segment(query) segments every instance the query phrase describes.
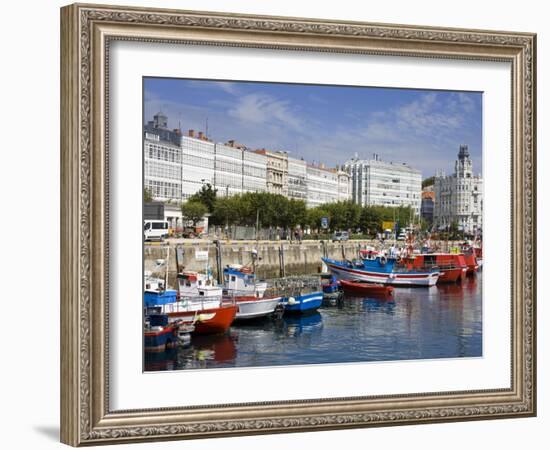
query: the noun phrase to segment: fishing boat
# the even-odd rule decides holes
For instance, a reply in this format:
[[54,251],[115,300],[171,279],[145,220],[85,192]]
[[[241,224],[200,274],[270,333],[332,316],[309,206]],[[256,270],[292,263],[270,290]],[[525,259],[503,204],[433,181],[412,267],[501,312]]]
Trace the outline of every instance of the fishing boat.
[[238,265],[233,265],[224,268],[224,284],[223,293],[224,297],[233,299],[237,307],[236,320],[256,319],[267,316],[274,313],[281,300],[281,296],[264,296],[268,286],[266,282],[257,280],[254,272],[249,267]]
[[281,291],[282,298],[281,303],[284,306],[284,315],[295,314],[306,314],[315,312],[321,306],[323,298],[323,292],[321,288],[320,280],[317,276],[310,278],[292,278],[284,280],[284,286]]
[[235,296],[253,296],[259,298],[263,297],[268,286],[267,282],[258,280],[252,268],[237,264],[233,264],[226,267],[223,272],[224,280],[224,290]]
[[187,321],[195,319],[195,329],[194,334],[217,334],[226,332],[236,317],[237,307],[232,299],[224,298],[222,287],[218,286],[210,273],[203,273],[192,271],[182,271],[177,275],[178,285],[178,301],[170,305],[167,312],[170,319]]
[[[158,307],[160,313],[167,315],[169,323],[177,322],[179,326],[194,325],[193,335],[202,334],[217,334],[226,332],[235,318],[237,308],[233,301],[223,299],[221,287],[216,285],[208,266],[208,260],[204,258],[206,262],[205,273],[182,270],[177,274],[177,291],[167,289],[168,271],[168,261],[170,261],[170,249],[168,245],[166,259],[160,260],[165,267],[164,280],[153,278],[147,272],[145,277],[144,308]],[[178,252],[176,248],[176,265],[179,269]]]
[[168,321],[168,317],[164,314],[151,314],[146,316],[144,331],[144,352],[163,352],[176,346],[178,338],[177,333],[178,328],[176,324],[170,324]]
[[330,273],[322,274],[320,277],[321,285],[324,297],[327,298],[331,297],[338,296],[340,292],[339,289],[339,284],[338,280],[334,275]]
[[226,332],[235,317],[237,309],[234,301],[223,299],[221,287],[215,285],[210,275],[189,271],[184,271],[177,275],[178,291],[165,290],[163,285],[150,278],[146,284],[147,288],[144,294],[144,304],[145,308],[160,307],[161,314],[166,314],[170,323],[194,324],[193,334],[214,334]]
[[318,309],[322,305],[323,295],[322,291],[285,297],[281,301],[284,307],[284,314],[299,314],[312,313]]
[[363,281],[357,281],[341,280],[340,284],[345,293],[348,294],[362,296],[367,296],[372,295],[380,297],[385,297],[392,296],[394,289],[392,286],[376,283],[371,283]]
[[371,257],[364,257],[355,261],[344,260],[340,261],[327,258],[321,258],[329,269],[339,280],[362,281],[400,286],[432,286],[436,284],[440,274],[439,270],[435,268],[428,268],[412,269],[408,268],[404,265],[400,265],[396,258],[391,258],[378,254],[376,254]]
[[429,269],[431,268],[439,270],[440,274],[437,283],[452,283],[461,282],[466,275],[468,267],[463,254],[443,253],[431,253],[427,254],[414,254],[400,259],[401,264],[412,270],[417,269]]

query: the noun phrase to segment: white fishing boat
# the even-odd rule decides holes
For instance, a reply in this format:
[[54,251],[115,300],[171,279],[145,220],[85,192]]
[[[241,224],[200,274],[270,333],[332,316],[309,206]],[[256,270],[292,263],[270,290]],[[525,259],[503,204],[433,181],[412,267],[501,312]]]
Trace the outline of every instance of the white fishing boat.
[[238,309],[236,315],[237,320],[253,319],[267,316],[271,314],[275,311],[281,300],[281,296],[264,297],[268,286],[266,282],[257,280],[254,272],[248,267],[240,265],[229,265],[224,270],[224,295],[234,299]]

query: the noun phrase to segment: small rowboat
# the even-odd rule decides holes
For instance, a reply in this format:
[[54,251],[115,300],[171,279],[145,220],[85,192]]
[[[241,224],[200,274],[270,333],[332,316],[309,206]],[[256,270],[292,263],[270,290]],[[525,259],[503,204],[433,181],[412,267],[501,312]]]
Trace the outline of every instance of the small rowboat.
[[346,294],[365,295],[388,296],[392,295],[394,289],[393,287],[381,284],[358,281],[340,280],[340,285]]

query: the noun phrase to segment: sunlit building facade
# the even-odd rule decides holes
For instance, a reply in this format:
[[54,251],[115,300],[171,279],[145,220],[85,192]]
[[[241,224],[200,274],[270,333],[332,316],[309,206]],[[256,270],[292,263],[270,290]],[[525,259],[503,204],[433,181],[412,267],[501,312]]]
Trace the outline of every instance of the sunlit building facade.
[[378,155],[374,155],[373,159],[365,160],[354,158],[345,163],[344,168],[351,177],[351,195],[354,202],[363,206],[376,205],[393,207],[404,206],[410,206],[420,215],[422,173],[404,163],[398,163],[382,161]]
[[203,185],[209,184],[218,190],[218,195],[222,196],[239,194],[245,192],[265,192],[267,188],[267,156],[250,151],[241,145],[235,145],[234,140],[224,144],[211,142],[204,133],[189,130],[185,136],[178,130],[168,130],[167,125],[167,117],[159,112],[153,119],[144,126],[144,184],[155,200],[166,201],[174,200],[180,202],[185,201],[201,189]]
[[483,193],[483,183],[481,175],[474,175],[472,162],[467,145],[461,145],[459,149],[458,158],[455,162],[455,170],[454,174],[447,176],[441,171],[436,174],[434,185],[435,196],[434,215],[434,225],[441,230],[448,228],[456,224],[460,230],[473,234],[479,234],[482,230]]
[[288,170],[289,162],[287,153],[283,151],[275,151],[263,149],[254,151],[258,154],[264,155],[267,157],[266,162],[266,176],[267,192],[275,194],[279,194],[284,196],[288,196]]
[[158,200],[167,201],[171,200],[178,201],[182,201],[182,180],[181,147],[175,145],[168,141],[162,141],[157,134],[146,132],[144,134],[144,188],[147,189],[153,198]]
[[292,199],[301,200],[306,200],[307,196],[307,163],[303,159],[299,159],[288,157],[288,197]]
[[308,164],[306,172],[307,199],[306,204],[308,208],[316,207],[326,203],[332,203],[340,201],[345,201],[350,199],[350,177],[346,172],[336,169],[328,168],[321,164],[319,165]]

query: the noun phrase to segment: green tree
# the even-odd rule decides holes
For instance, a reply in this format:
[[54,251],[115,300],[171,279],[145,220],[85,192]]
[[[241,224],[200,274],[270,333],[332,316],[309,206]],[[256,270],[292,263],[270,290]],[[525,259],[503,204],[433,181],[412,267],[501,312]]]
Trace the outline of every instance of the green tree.
[[215,225],[230,225],[238,222],[240,211],[240,201],[239,196],[235,196],[231,197],[224,197],[216,199],[211,217],[210,216],[209,222]]
[[199,222],[208,212],[207,207],[202,203],[198,201],[188,201],[181,205],[181,210],[183,218],[193,222],[193,226],[196,227],[197,222]]
[[192,201],[193,202],[197,201],[203,203],[207,208],[209,213],[213,213],[217,196],[217,189],[213,188],[210,183],[205,183],[201,188],[201,189],[191,196],[188,201]]
[[153,200],[152,194],[149,188],[144,188],[143,193],[143,200],[145,203],[152,202]]
[[330,219],[330,215],[328,211],[322,205],[317,207],[306,210],[306,215],[305,224],[309,226],[312,230],[317,231],[321,230],[321,221],[322,217],[329,217],[329,226],[331,226]]
[[383,219],[382,214],[383,210],[379,207],[364,206],[361,212],[360,219],[360,227],[364,233],[372,235],[382,231],[382,223]]

